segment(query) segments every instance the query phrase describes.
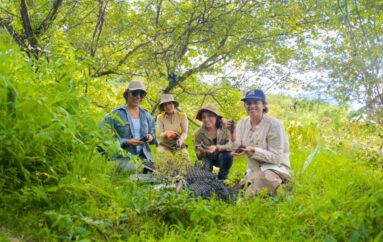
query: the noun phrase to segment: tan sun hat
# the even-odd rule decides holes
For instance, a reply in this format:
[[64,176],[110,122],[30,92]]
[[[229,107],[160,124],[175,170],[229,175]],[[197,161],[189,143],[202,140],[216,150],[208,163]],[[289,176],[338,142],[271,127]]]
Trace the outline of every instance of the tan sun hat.
[[131,82],[130,82],[127,89],[130,91],[139,90],[144,90],[142,91],[146,92],[146,88],[144,84],[140,81],[133,81]]
[[204,106],[197,112],[196,119],[200,120],[201,121],[202,121],[202,117],[201,117],[203,112],[206,111],[210,112],[214,114],[220,118],[222,118],[222,116],[218,113],[218,109],[214,106],[209,104],[209,105]]
[[162,104],[170,102],[173,102],[175,106],[176,109],[179,105],[179,103],[178,102],[174,100],[173,96],[170,94],[162,94],[161,97],[160,101],[159,106],[160,111],[164,111],[162,105]]

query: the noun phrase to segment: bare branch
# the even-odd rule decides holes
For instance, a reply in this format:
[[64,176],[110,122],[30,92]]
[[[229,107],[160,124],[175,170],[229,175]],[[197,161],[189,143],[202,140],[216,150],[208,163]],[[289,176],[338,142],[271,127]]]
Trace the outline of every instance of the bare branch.
[[64,0],[55,0],[52,8],[49,12],[48,14],[37,29],[36,28],[35,34],[36,36],[40,36],[42,34],[46,32],[51,25],[53,21],[56,17],[58,13],[59,7],[62,5],[63,1]]
[[187,115],[187,119],[193,124],[197,127],[201,127],[201,125],[196,122],[196,121],[192,119],[188,116]]
[[21,7],[20,11],[22,20],[22,24],[25,32],[26,38],[33,49],[37,50],[38,44],[37,39],[35,38],[31,24],[30,18],[29,15],[28,8],[26,0],[21,0]]
[[23,42],[23,40],[22,36],[19,35],[10,24],[11,22],[12,21],[7,21],[1,18],[0,19],[0,26],[1,26],[7,30],[7,31],[18,45],[19,45],[21,49],[25,50],[27,49],[27,45]]
[[97,72],[91,75],[93,77],[99,77],[112,74],[122,74],[116,71],[111,70],[107,70],[105,71]]
[[95,28],[93,32],[92,39],[90,45],[90,54],[93,58],[95,56],[98,46],[99,39],[101,35],[105,20],[105,14],[107,6],[109,1],[107,0],[106,0],[104,6],[102,0],[99,0],[99,9],[98,16]]
[[118,63],[115,68],[117,70],[109,70],[101,71],[100,73],[100,70],[96,71],[93,75],[92,73],[92,77],[99,77],[111,74],[119,74],[121,73],[117,72],[118,67],[119,67],[125,63],[125,61],[139,49],[144,46],[148,44],[150,42],[145,42],[138,45],[128,52]]
[[120,66],[125,63],[126,60],[134,53],[139,49],[144,46],[148,44],[149,44],[149,42],[145,42],[143,43],[142,43],[138,45],[135,47],[124,56],[119,62],[117,66],[119,67]]
[[359,25],[362,31],[365,42],[370,53],[370,46],[369,41],[367,36],[366,31],[363,25],[363,20],[359,10],[357,1],[355,0],[354,0],[355,8],[358,18]]

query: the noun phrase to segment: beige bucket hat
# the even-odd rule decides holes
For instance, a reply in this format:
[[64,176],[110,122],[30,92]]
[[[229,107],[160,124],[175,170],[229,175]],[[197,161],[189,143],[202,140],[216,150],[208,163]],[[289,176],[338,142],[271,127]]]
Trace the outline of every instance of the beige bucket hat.
[[146,92],[146,86],[140,81],[134,81],[130,82],[127,89],[130,91],[138,90],[142,90],[142,91]]
[[222,116],[218,113],[218,109],[214,106],[209,104],[209,105],[204,106],[197,112],[196,119],[200,120],[201,121],[202,121],[202,117],[201,117],[203,112],[206,111],[210,112],[214,114],[220,118],[222,118]]
[[160,101],[159,106],[160,111],[164,111],[163,108],[162,104],[170,102],[173,102],[175,106],[176,109],[179,105],[179,103],[178,102],[174,100],[173,96],[170,94],[162,94],[161,97]]

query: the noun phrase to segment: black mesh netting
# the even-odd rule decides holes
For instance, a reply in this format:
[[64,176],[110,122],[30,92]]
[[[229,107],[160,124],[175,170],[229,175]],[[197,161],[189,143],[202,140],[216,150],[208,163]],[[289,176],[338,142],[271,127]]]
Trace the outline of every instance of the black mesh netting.
[[[217,180],[216,175],[210,172],[198,167],[189,167],[186,173],[184,183],[186,185],[185,188],[193,191],[195,198],[201,197],[205,199],[209,199],[214,196],[217,198],[227,202],[235,203],[238,193],[238,187],[231,187],[224,185],[223,181]],[[150,171],[155,171],[154,163],[149,162],[144,162],[144,168]],[[154,181],[153,177],[159,179],[162,177],[157,174],[153,176],[148,180]],[[147,181],[147,179],[138,179],[142,181]],[[164,177],[161,178],[164,179]]]
[[205,199],[210,199],[215,193],[216,198],[221,199],[227,202],[235,202],[238,192],[238,188],[234,187],[234,188],[226,186],[222,181],[216,179],[216,175],[200,168],[194,167],[189,168],[185,177],[186,182],[189,189],[193,191],[196,198],[201,197]]

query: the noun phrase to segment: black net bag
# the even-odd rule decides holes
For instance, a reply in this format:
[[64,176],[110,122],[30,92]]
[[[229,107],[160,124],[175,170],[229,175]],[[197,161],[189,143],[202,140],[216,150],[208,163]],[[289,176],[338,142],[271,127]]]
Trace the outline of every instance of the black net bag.
[[230,202],[235,203],[236,198],[238,194],[238,188],[234,188],[226,186],[222,181],[216,179],[216,175],[208,171],[195,167],[189,168],[185,177],[186,182],[187,186],[194,194],[196,198],[201,197],[205,199],[211,199],[215,193],[215,197],[222,200],[226,202]]

